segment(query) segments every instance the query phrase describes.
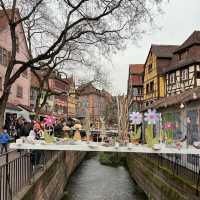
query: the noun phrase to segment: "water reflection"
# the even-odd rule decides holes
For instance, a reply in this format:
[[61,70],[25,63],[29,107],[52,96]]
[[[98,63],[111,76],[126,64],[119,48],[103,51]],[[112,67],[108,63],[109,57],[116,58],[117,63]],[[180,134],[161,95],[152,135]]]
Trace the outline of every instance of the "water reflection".
[[69,183],[66,189],[66,194],[63,200],[143,200],[147,199],[143,193],[137,189],[137,186],[133,182],[130,177],[126,169],[123,167],[114,168],[112,167],[101,165],[98,160],[98,156],[93,156],[83,162],[76,172],[71,178]]

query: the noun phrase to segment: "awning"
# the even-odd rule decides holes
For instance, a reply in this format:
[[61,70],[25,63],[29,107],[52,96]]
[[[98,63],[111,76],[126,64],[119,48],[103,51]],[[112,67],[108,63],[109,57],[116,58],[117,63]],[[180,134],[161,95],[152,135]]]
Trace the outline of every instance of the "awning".
[[16,105],[11,103],[7,103],[6,105],[6,109],[8,109],[16,111],[22,111],[22,109],[21,109],[17,106]]

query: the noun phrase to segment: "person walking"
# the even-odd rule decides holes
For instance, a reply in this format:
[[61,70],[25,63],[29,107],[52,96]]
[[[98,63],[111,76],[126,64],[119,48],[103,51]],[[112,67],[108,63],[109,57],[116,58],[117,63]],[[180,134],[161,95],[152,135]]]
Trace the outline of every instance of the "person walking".
[[10,140],[10,137],[8,133],[6,128],[4,128],[2,133],[0,133],[0,138],[1,150],[1,154],[3,154],[3,150],[5,150],[6,153],[8,149],[8,144]]

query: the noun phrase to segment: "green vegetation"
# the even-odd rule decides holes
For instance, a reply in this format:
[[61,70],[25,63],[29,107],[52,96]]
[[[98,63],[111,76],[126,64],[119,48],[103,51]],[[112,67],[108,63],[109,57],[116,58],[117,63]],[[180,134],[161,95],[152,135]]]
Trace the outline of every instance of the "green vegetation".
[[116,167],[124,165],[126,165],[126,158],[124,154],[120,153],[116,153],[104,152],[100,152],[99,156],[99,160],[101,164],[111,166]]

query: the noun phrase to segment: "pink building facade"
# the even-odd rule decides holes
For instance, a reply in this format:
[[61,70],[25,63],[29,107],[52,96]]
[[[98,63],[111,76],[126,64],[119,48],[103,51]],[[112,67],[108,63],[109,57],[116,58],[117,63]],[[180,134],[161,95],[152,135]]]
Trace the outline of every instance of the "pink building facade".
[[[2,95],[4,80],[7,67],[7,66],[11,52],[12,46],[10,32],[8,23],[6,18],[3,12],[1,10],[0,13],[0,96]],[[28,106],[30,105],[30,91],[31,77],[30,70],[27,70],[18,78],[12,86],[8,102],[9,105],[13,105],[13,109],[15,108],[14,107],[20,104]],[[27,61],[29,57],[28,52],[24,31],[22,24],[20,24],[16,27],[17,43],[17,59],[23,61]],[[13,73],[16,71],[19,66],[15,66],[14,70],[13,68]],[[16,16],[19,17],[19,15]]]

